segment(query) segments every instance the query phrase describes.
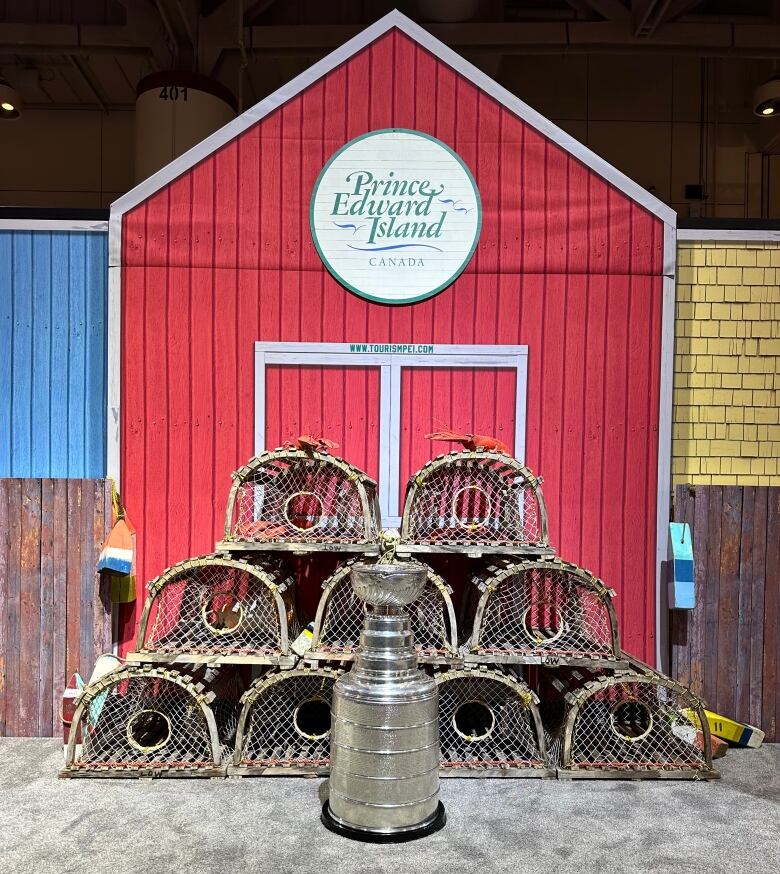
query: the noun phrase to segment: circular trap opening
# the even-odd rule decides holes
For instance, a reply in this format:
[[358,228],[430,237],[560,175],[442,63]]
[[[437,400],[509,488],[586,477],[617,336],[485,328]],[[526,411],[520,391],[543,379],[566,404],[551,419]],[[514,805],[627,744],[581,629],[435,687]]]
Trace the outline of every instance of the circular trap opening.
[[543,645],[552,643],[559,639],[564,632],[565,626],[562,614],[558,607],[546,601],[532,603],[524,612],[522,618],[522,627],[527,637],[536,645]]
[[301,531],[305,531],[315,528],[323,521],[324,507],[322,500],[312,492],[301,491],[290,496],[284,504],[284,517],[294,529]]
[[611,725],[613,732],[625,741],[634,742],[642,739],[648,735],[653,725],[652,713],[647,705],[635,698],[615,704],[611,712]]
[[330,734],[331,722],[331,711],[329,702],[321,698],[311,698],[302,702],[296,709],[294,715],[294,723],[296,731],[304,737],[311,740],[325,738]]
[[470,742],[485,739],[491,735],[495,726],[495,718],[493,710],[482,701],[472,700],[460,704],[455,711],[452,719],[455,730],[461,737]]
[[488,521],[491,509],[491,501],[484,489],[474,484],[460,489],[454,494],[452,508],[454,517],[460,526],[471,530],[483,527]]
[[243,605],[232,595],[221,594],[210,597],[204,604],[201,610],[202,619],[207,628],[213,633],[219,635],[228,634],[237,631],[243,622],[245,615]]
[[145,709],[133,714],[127,725],[127,738],[130,745],[141,752],[148,753],[159,749],[167,744],[171,736],[171,723],[167,716],[160,711],[149,709]]

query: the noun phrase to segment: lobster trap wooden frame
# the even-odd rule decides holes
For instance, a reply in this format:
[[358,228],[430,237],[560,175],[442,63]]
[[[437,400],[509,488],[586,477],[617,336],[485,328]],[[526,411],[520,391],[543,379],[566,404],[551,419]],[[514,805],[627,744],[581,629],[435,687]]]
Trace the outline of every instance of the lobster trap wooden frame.
[[499,561],[489,566],[473,578],[473,584],[480,594],[473,609],[472,632],[461,650],[465,662],[531,664],[627,667],[628,663],[621,653],[617,620],[612,600],[614,593],[589,571],[556,558],[545,558],[517,562]]
[[279,566],[223,556],[210,555],[178,562],[151,582],[139,626],[136,652],[129,655],[132,661],[161,663],[268,664],[293,667],[296,659],[289,646],[300,631],[295,610],[295,580]]
[[600,675],[565,693],[566,711],[561,733],[554,744],[554,754],[558,762],[558,776],[562,779],[600,778],[613,779],[717,779],[721,775],[712,768],[711,737],[701,701],[683,686],[655,672],[632,672]]
[[217,722],[211,706],[215,696],[192,677],[166,668],[149,665],[126,665],[85,688],[77,703],[65,756],[65,765],[59,775],[65,777],[203,777],[224,776],[223,755]]
[[313,451],[282,448],[261,453],[232,474],[232,485],[227,505],[224,540],[217,545],[217,550],[287,550],[295,552],[330,551],[377,553],[381,521],[375,482],[362,471],[340,458]]
[[288,671],[270,673],[258,679],[242,698],[242,708],[237,730],[235,752],[227,773],[232,776],[301,776],[328,775],[330,762],[330,708],[334,683],[343,671],[327,666],[304,666]]
[[465,553],[476,556],[492,553],[546,555],[554,553],[548,542],[548,523],[546,507],[539,480],[514,458],[501,453],[478,449],[450,453],[431,460],[409,479],[405,500],[398,553],[427,552]]
[[[359,641],[365,613],[364,603],[354,592],[350,583],[351,561],[340,566],[322,583],[323,593],[319,601],[314,624],[311,649],[306,653],[306,660],[353,661]],[[448,664],[459,662],[457,625],[452,598],[452,589],[428,566],[426,586],[420,598],[405,608],[410,618],[418,659],[421,663]]]
[[539,699],[519,676],[501,668],[491,669],[481,667],[457,669],[439,673],[436,678],[439,695],[439,730],[441,754],[440,773],[441,777],[555,777],[555,771],[547,762],[546,741],[539,710]]

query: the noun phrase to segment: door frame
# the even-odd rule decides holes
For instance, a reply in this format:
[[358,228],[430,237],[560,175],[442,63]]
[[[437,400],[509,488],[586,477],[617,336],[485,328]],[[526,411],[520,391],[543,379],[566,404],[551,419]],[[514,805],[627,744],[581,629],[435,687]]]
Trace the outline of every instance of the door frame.
[[255,342],[255,413],[254,450],[256,455],[265,450],[266,408],[266,369],[269,365],[357,367],[379,367],[380,373],[379,469],[378,491],[383,523],[390,528],[400,526],[400,481],[401,380],[403,368],[417,367],[514,369],[516,373],[514,453],[523,462],[525,455],[528,347],[515,345],[399,344],[276,342],[259,342]]

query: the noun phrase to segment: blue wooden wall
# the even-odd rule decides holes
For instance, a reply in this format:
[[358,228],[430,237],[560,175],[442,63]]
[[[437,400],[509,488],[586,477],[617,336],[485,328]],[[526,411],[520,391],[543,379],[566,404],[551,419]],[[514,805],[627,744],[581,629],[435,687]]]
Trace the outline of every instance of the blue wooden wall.
[[63,477],[96,478],[105,476],[106,391],[107,234],[99,232],[28,230],[0,230],[0,477]]

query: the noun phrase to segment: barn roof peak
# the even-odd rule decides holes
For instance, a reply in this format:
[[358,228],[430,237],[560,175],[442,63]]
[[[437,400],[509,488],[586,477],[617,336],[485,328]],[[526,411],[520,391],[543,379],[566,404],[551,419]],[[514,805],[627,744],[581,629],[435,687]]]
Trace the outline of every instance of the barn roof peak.
[[393,10],[255,105],[175,159],[111,204],[112,224],[118,222],[123,214],[151,196],[324,76],[395,27],[487,94],[545,137],[558,145],[627,196],[669,225],[676,225],[676,213],[667,205],[506,89],[398,10]]

